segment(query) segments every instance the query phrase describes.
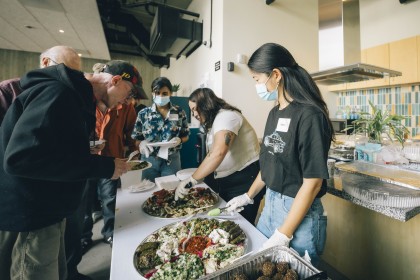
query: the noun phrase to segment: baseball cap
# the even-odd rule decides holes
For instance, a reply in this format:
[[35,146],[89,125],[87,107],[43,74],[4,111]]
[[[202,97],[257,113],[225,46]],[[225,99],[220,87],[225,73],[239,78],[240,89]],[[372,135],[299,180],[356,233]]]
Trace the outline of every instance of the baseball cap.
[[142,99],[148,99],[147,95],[142,87],[143,83],[142,79],[138,71],[134,66],[127,62],[122,60],[112,60],[104,64],[101,72],[108,73],[112,75],[121,75],[122,79],[128,81],[132,83],[137,92],[137,98]]

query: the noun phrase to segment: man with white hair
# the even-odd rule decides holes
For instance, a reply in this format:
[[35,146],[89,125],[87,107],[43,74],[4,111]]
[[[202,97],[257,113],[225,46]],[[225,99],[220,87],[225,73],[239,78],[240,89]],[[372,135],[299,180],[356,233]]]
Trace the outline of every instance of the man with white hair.
[[130,166],[125,160],[90,154],[89,137],[95,128],[95,108],[97,103],[101,103],[110,108],[127,102],[134,95],[143,94],[141,79],[136,67],[124,61],[118,61],[106,65],[101,73],[86,74],[69,68],[62,64],[31,71],[21,78],[20,85],[23,90],[17,97],[8,110],[0,128],[0,160],[2,164],[0,172],[0,241],[0,279],[40,279],[47,280],[66,279],[66,268],[64,252],[64,236],[65,218],[73,213],[80,203],[81,196],[88,178],[109,178],[116,179],[129,170]]
[[[66,46],[55,46],[41,53],[40,58],[40,68],[42,68],[63,63],[68,67],[77,70],[81,71],[81,60],[77,53],[73,48]],[[20,85],[20,78],[14,78],[0,82],[0,126],[2,122],[7,110],[10,106],[15,98],[22,92]]]

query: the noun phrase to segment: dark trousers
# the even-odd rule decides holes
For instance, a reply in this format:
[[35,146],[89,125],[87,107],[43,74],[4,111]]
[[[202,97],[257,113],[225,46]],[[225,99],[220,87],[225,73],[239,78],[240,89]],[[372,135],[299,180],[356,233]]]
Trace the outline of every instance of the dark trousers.
[[89,179],[88,182],[88,204],[85,213],[85,224],[83,232],[83,239],[91,239],[92,237],[93,222],[92,219],[92,210],[94,207],[96,198],[100,200],[102,207],[102,213],[103,217],[104,225],[101,232],[105,239],[113,236],[115,217],[115,209],[117,188],[121,185],[120,179],[115,180],[107,179]]
[[[212,190],[219,194],[219,196],[228,202],[231,199],[235,197],[243,194],[247,192],[260,171],[259,161],[255,161],[255,162],[248,166],[244,169],[236,172],[226,177],[217,179],[214,178],[214,174],[207,176],[204,181]],[[243,211],[239,213],[252,224],[254,225],[260,203],[264,195],[262,190],[254,199],[254,203],[249,205],[245,206]]]
[[68,278],[70,279],[78,274],[77,266],[80,262],[82,258],[81,240],[84,224],[84,217],[86,210],[88,194],[87,192],[88,190],[87,185],[82,195],[81,202],[79,206],[75,212],[70,216],[66,218],[66,224],[64,236],[65,247],[66,263],[67,261]]

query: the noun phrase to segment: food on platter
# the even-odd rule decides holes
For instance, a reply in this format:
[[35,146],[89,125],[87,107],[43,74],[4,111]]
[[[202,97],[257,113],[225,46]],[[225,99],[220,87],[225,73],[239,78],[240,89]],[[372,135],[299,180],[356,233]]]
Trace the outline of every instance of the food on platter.
[[131,171],[144,169],[149,166],[149,163],[146,161],[133,161],[129,162],[131,166]]
[[201,187],[196,187],[190,189],[188,194],[182,199],[175,201],[175,191],[167,190],[163,189],[153,193],[153,195],[146,200],[143,205],[143,210],[148,214],[152,216],[164,218],[172,218],[181,217],[203,212],[209,207],[213,206],[218,200],[217,195],[210,190],[212,189]]
[[231,244],[216,244],[206,248],[203,252],[203,260],[206,271],[207,274],[212,273],[232,263],[237,259],[244,254],[244,250],[243,246],[238,246]]
[[137,251],[139,251],[137,262],[137,266],[141,269],[146,269],[152,265],[154,265],[160,262],[156,255],[156,251],[159,246],[160,242],[146,242],[137,248]]
[[186,252],[184,253],[197,254],[199,255],[204,250],[212,244],[212,240],[208,237],[202,236],[193,236],[193,237],[181,239],[179,245],[179,252],[181,253]]
[[134,255],[134,264],[138,272],[146,278],[154,280],[159,279],[197,279],[200,277],[213,272],[230,264],[244,254],[246,249],[246,236],[242,229],[235,222],[226,220],[199,218],[195,218],[190,220],[173,223],[158,230],[149,235],[137,248]]
[[172,262],[167,262],[160,267],[150,278],[154,280],[165,280],[169,279],[174,280],[197,279],[200,277],[205,275],[204,266],[200,259],[197,255],[191,254],[182,254]]
[[[289,263],[284,261],[276,263],[271,261],[265,261],[262,265],[261,271],[259,271],[259,276],[256,280],[298,280],[299,278],[297,272],[293,269],[291,269]],[[233,280],[247,280],[251,279],[244,272],[239,272],[234,275]]]

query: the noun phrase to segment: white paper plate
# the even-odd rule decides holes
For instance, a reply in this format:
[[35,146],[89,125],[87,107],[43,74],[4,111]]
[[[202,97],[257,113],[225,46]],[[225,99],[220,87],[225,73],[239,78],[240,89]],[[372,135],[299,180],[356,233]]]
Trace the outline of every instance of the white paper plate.
[[[149,162],[147,162],[147,166],[141,169],[131,170],[127,172],[129,172],[143,170],[150,168],[153,165]],[[145,161],[139,160],[132,160],[128,162],[132,165],[132,166],[142,162],[146,162]]]
[[[152,165],[149,161],[147,167],[143,168],[144,169],[132,170],[127,172],[120,177],[121,181],[122,187],[127,188],[132,185],[138,184],[141,182],[142,178],[142,171],[146,169],[151,167]],[[134,160],[130,162],[141,162],[138,160]]]
[[179,180],[183,180],[188,178],[198,169],[196,168],[187,168],[189,169],[184,169],[177,172],[176,175],[176,176]]
[[106,142],[106,140],[100,139],[101,140],[90,141],[90,147],[97,146],[102,144]]
[[155,142],[149,143],[146,145],[153,147],[169,147],[173,146],[174,142],[172,141],[166,141],[164,142]]
[[141,183],[135,184],[129,186],[129,191],[133,193],[146,191],[151,189],[155,187],[157,185],[154,183],[149,181],[148,183],[144,183],[143,180]]

